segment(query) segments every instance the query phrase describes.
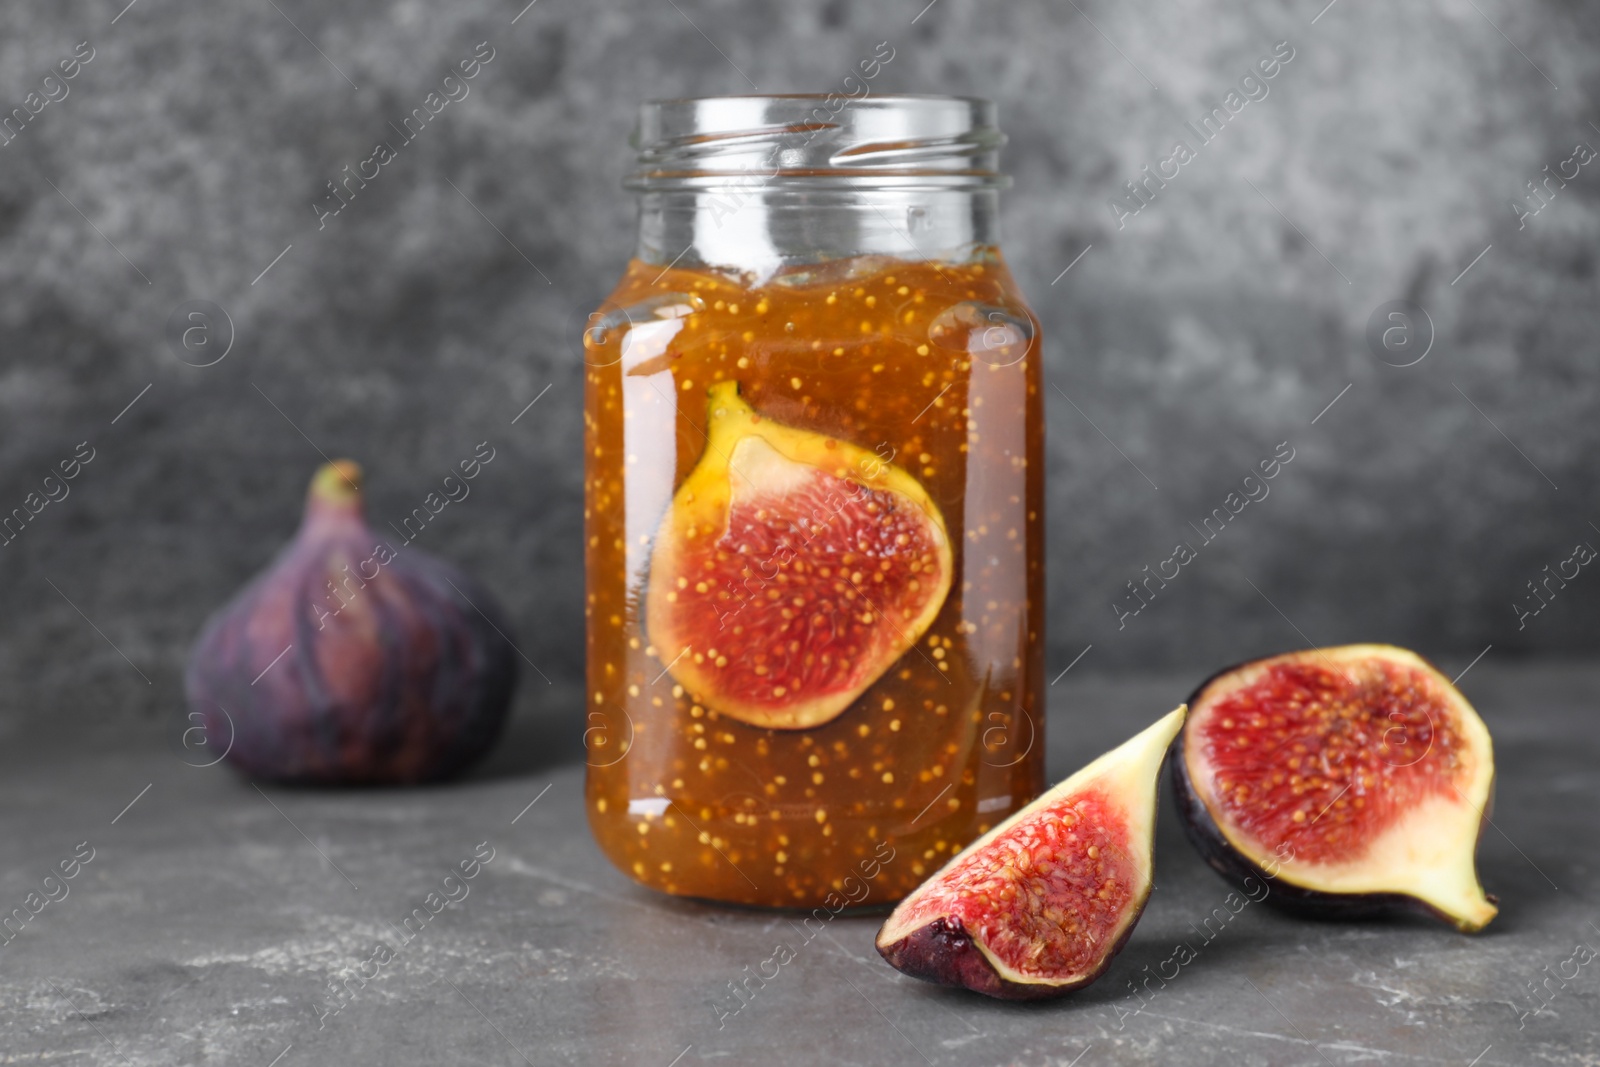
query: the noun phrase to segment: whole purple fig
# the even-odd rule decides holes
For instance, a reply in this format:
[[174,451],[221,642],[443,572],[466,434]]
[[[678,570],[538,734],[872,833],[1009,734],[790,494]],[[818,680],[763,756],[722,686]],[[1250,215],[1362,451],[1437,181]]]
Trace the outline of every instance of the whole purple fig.
[[365,525],[360,467],[344,459],[323,466],[312,479],[300,531],[269,568],[209,619],[190,655],[184,684],[192,718],[204,727],[207,746],[252,776],[278,781],[332,784],[411,783],[454,775],[488,751],[503,725],[517,673],[509,625],[487,593],[452,567],[411,547],[394,548]]

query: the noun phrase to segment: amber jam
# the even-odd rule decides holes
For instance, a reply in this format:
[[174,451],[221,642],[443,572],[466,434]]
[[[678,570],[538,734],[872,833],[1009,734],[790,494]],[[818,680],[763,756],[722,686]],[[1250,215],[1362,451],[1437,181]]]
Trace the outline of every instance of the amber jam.
[[633,262],[585,338],[588,818],[602,850],[636,880],[669,893],[763,906],[884,903],[899,899],[972,840],[1030,799],[1043,785],[1042,422],[1037,328],[996,249],[981,245],[959,262],[858,255],[756,273]]

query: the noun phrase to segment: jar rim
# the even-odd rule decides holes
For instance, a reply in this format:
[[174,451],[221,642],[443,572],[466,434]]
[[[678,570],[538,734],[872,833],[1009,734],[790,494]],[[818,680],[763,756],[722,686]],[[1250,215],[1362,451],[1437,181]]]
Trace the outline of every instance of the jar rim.
[[[650,98],[641,103],[642,109],[658,105],[725,100],[779,100],[786,101],[809,100],[824,100],[831,96],[845,94],[821,93],[751,93],[747,94],[721,94],[693,96]],[[897,93],[883,93],[861,97],[861,101],[917,101],[960,102],[976,104],[992,109],[994,103],[987,98],[963,94]]]
[[997,188],[1006,183],[998,168],[998,151],[1006,140],[996,124],[994,103],[980,97],[926,94],[864,94],[858,96],[842,94],[756,94],[658,99],[642,103],[630,142],[637,152],[636,165],[623,184],[639,191],[691,190],[732,185],[746,187],[780,181],[784,186],[870,188]]

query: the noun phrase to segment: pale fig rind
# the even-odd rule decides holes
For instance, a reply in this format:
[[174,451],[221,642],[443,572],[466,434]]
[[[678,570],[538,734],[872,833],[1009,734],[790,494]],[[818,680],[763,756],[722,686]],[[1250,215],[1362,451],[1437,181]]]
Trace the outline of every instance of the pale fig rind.
[[938,616],[953,582],[954,556],[942,514],[923,486],[904,469],[853,443],[780,423],[757,412],[740,395],[737,382],[723,381],[708,389],[705,450],[676,492],[654,538],[645,600],[646,630],[665,669],[699,702],[735,720],[769,729],[808,730],[837,718],[917,643]]
[[[1288,653],[1239,664],[1214,673],[1190,697],[1191,718],[1174,742],[1169,775],[1185,836],[1211,867],[1232,883],[1257,892],[1263,884],[1271,889],[1264,900],[1282,910],[1316,918],[1353,919],[1408,913],[1440,918],[1466,933],[1479,931],[1497,914],[1497,898],[1483,890],[1472,859],[1492,810],[1494,776],[1492,748],[1487,728],[1468,702],[1445,676],[1416,653],[1387,645],[1356,645]],[[1291,663],[1325,664],[1342,670],[1372,663],[1410,674],[1440,701],[1439,711],[1452,718],[1452,744],[1460,746],[1463,771],[1432,803],[1435,817],[1387,826],[1370,835],[1376,843],[1372,874],[1351,875],[1364,859],[1360,853],[1335,864],[1307,862],[1296,847],[1299,831],[1290,831],[1276,847],[1231,823],[1196,764],[1204,762],[1195,739],[1219,701],[1241,689],[1241,679],[1257,680],[1266,671]],[[1398,853],[1422,870],[1382,870]],[[1426,847],[1402,849],[1406,832],[1429,841]]]
[[[1174,800],[1187,839],[1210,867],[1239,889],[1257,894],[1267,886],[1266,903],[1285,912],[1316,919],[1347,920],[1373,918],[1408,913],[1440,919],[1457,926],[1457,918],[1413,896],[1395,893],[1330,893],[1298,885],[1281,878],[1279,865],[1269,859],[1258,865],[1225,838],[1194,791],[1180,755],[1181,747],[1175,747],[1169,770]],[[1485,894],[1491,904],[1499,899],[1493,894]],[[1482,927],[1469,926],[1463,932],[1471,932]]]
[[[961,851],[898,906],[877,935],[876,949],[892,966],[910,976],[1003,999],[1046,999],[1062,995],[1100,978],[1131,934],[1151,892],[1156,808],[1161,765],[1186,711],[1181,707],[1057,785]],[[1110,910],[1095,911],[1096,900],[1085,897],[1085,887],[1112,902]],[[1054,848],[1038,849],[1040,841],[1054,842]]]
[[366,528],[356,465],[343,461],[322,467],[312,484],[301,529],[276,560],[208,620],[191,652],[184,679],[191,717],[204,725],[206,751],[220,753],[239,770],[257,779],[302,784],[406,784],[445,778],[462,771],[492,748],[503,725],[518,672],[508,623],[492,597],[458,570],[410,545],[396,548]]

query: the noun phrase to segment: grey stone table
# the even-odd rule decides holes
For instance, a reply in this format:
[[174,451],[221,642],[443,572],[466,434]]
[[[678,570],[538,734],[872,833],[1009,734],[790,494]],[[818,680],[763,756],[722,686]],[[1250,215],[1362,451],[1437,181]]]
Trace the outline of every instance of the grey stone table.
[[[839,917],[807,943],[784,916],[709,907],[652,895],[610,868],[589,839],[581,804],[582,765],[542,759],[523,729],[473,779],[443,787],[387,792],[260,791],[222,767],[187,767],[168,730],[97,727],[94,707],[41,708],[0,743],[0,908],[43,906],[0,951],[0,1063],[305,1065],[514,1064],[1061,1064],[1600,1064],[1600,961],[1584,963],[1578,945],[1600,949],[1595,853],[1600,847],[1600,743],[1594,706],[1600,668],[1568,665],[1495,666],[1491,656],[1462,681],[1494,731],[1501,765],[1495,823],[1480,847],[1481,870],[1504,910],[1484,934],[1470,938],[1426,921],[1307,923],[1251,904],[1206,942],[1195,931],[1228,890],[1192,853],[1167,810],[1159,827],[1156,892],[1130,943],[1103,981],[1061,1002],[1015,1006],[916,983],[888,969],[871,948],[877,919]],[[1067,678],[1051,692],[1050,772],[1061,775],[1177,703],[1192,679],[1109,680]],[[722,1018],[712,1004],[733,1005],[727,984],[770,957],[780,941],[797,954],[739,1013]],[[1146,1002],[1131,998],[1129,984],[1168,956],[1179,939],[1199,947],[1198,957]],[[454,897],[388,960],[373,957],[378,942],[399,943],[395,925],[446,887]],[[464,859],[477,877],[447,881]],[[329,994],[330,979],[345,982],[342,1002]],[[45,882],[64,862],[74,878]]]

